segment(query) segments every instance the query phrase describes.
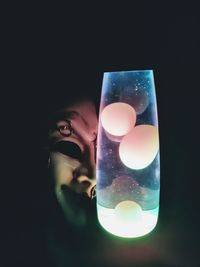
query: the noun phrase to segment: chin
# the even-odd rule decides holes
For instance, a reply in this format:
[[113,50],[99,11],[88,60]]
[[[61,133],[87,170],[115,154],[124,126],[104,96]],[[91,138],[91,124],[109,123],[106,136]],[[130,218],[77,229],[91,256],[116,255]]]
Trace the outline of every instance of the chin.
[[96,202],[95,198],[92,199],[88,197],[87,193],[77,193],[75,192],[70,188],[66,185],[62,185],[60,191],[56,192],[57,199],[62,209],[67,224],[69,224],[75,227],[82,227],[87,226],[90,220],[90,217],[94,215],[96,210]]

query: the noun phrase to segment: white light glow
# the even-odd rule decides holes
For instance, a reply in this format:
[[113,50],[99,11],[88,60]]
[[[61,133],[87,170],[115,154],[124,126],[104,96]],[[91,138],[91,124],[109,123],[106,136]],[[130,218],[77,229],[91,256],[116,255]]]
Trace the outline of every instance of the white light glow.
[[121,223],[128,224],[133,222],[135,223],[139,223],[142,217],[142,210],[140,206],[135,202],[133,201],[127,200],[119,203],[115,208],[115,209],[114,213],[118,221],[123,222]]
[[98,219],[103,228],[109,232],[117,236],[128,238],[132,238],[139,237],[143,236],[151,232],[155,227],[157,222],[158,216],[158,208],[157,208],[153,210],[141,211],[141,215],[139,216],[137,220],[133,220],[125,223],[117,216],[116,215],[116,210],[114,209],[109,209],[101,206],[97,204],[98,215]]

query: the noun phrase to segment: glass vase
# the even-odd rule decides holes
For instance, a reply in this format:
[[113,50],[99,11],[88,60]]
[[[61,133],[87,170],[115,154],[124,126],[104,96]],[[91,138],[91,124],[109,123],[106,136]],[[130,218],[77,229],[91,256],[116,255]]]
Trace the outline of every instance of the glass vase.
[[159,137],[158,127],[157,106],[153,74],[153,70],[141,70],[139,71],[130,71],[108,72],[104,73],[100,105],[98,135],[97,146],[97,184],[96,188],[97,196],[97,211],[98,219],[102,227],[109,232],[117,236],[130,238],[142,236],[152,231],[156,225],[158,217],[159,207],[160,179]]

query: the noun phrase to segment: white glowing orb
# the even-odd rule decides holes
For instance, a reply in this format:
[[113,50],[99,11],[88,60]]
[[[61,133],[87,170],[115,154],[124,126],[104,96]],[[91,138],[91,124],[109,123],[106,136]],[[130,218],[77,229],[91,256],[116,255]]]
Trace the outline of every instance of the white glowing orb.
[[101,114],[101,122],[103,127],[106,131],[112,135],[117,136],[122,136],[127,134],[134,127],[136,120],[136,113],[133,107],[128,104],[120,102],[119,102],[108,105],[104,108]]
[[119,149],[119,153],[121,161],[128,167],[132,169],[142,169],[147,167],[153,161],[157,154],[159,149],[159,141],[158,128],[154,126],[150,125],[141,125],[137,126],[130,132],[125,136],[123,138],[120,144]]
[[115,208],[114,212],[117,219],[118,220],[126,224],[127,223],[135,223],[139,222],[142,218],[142,210],[140,206],[135,202],[133,201],[127,200],[119,203]]

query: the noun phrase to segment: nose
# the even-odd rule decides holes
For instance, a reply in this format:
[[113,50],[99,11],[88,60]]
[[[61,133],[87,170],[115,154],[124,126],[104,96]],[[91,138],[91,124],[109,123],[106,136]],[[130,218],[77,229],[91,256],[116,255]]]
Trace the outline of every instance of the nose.
[[90,130],[92,131],[88,131],[85,136],[86,140],[90,142],[94,142],[96,139],[97,135],[96,130]]
[[84,131],[79,131],[79,135],[84,141],[85,142],[94,142],[96,140],[97,134],[96,130],[91,130],[93,129],[88,130],[88,129]]
[[87,143],[88,142],[92,142],[96,139],[97,133],[97,123],[94,123],[90,125],[85,119],[76,119],[78,120],[72,122],[74,123],[72,124],[74,132],[82,141]]

